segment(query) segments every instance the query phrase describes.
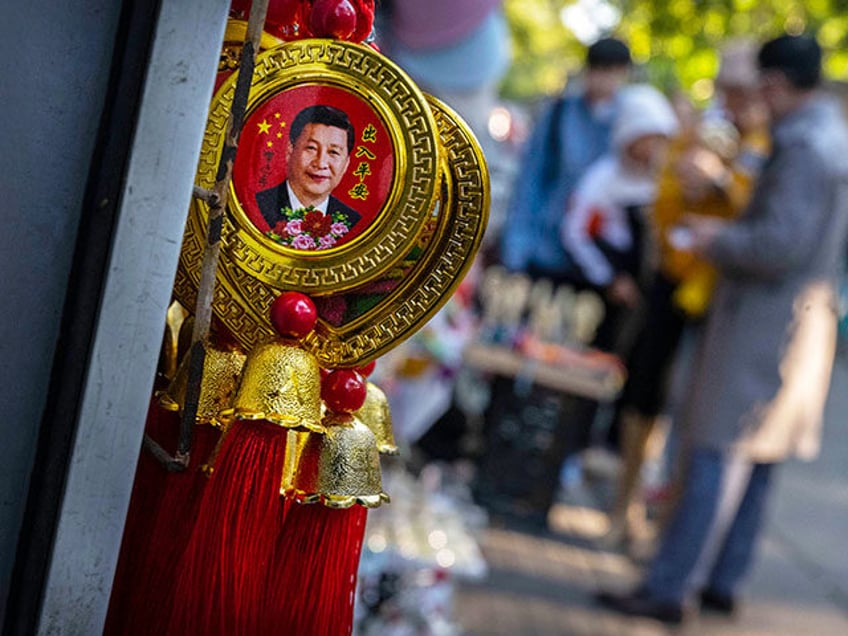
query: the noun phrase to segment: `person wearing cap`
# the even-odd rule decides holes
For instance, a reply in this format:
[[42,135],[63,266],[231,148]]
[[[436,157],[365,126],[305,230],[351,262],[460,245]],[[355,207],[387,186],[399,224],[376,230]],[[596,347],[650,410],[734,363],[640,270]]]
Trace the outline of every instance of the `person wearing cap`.
[[[651,222],[658,249],[658,266],[646,297],[643,323],[627,359],[628,377],[608,436],[618,449],[621,462],[607,533],[601,543],[606,547],[636,548],[646,534],[646,509],[641,491],[641,471],[651,452],[662,448],[670,427],[661,426],[667,411],[672,372],[684,334],[696,339],[718,275],[713,265],[689,250],[678,249],[674,240],[676,227],[685,214],[695,213],[726,218],[736,217],[747,202],[769,148],[766,107],[759,94],[756,62],[757,46],[753,40],[731,40],[722,48],[719,71],[715,79],[718,103],[711,113],[700,117],[673,141],[665,164],[660,173]],[[668,495],[674,497],[678,467],[673,467]],[[680,433],[677,426],[671,434]]]
[[615,113],[615,94],[628,81],[631,65],[630,51],[625,43],[615,38],[607,37],[594,42],[587,50],[585,76],[580,90],[574,92],[569,88],[542,109],[525,147],[519,175],[514,185],[500,237],[500,261],[509,271],[526,273],[534,278],[547,278],[556,283],[573,283],[576,271],[560,240],[559,227],[570,197],[579,179],[590,165],[609,150],[611,128]]
[[848,128],[837,103],[819,91],[822,51],[813,36],[785,34],[763,44],[758,53],[760,91],[771,117],[772,149],[747,206],[737,219],[729,219],[697,215],[687,218],[689,249],[712,262],[720,274],[705,326],[685,411],[688,459],[680,497],[642,581],[634,592],[623,595],[601,592],[597,600],[617,612],[678,623],[699,604],[730,614],[735,609],[739,587],[750,567],[776,467],[788,458],[813,459],[819,452],[822,415],[830,381],[836,346],[836,283],[843,269],[848,237]]

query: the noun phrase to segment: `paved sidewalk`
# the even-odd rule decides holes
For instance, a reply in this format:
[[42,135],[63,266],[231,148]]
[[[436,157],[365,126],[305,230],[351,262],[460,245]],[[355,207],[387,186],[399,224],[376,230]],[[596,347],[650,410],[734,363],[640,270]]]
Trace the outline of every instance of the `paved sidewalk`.
[[705,614],[673,630],[653,620],[624,618],[594,605],[593,594],[598,588],[629,588],[638,579],[639,566],[623,555],[596,549],[595,542],[606,523],[594,496],[559,504],[552,512],[548,532],[534,532],[493,524],[482,536],[482,546],[491,571],[485,580],[461,584],[455,599],[455,619],[465,628],[465,636],[590,636],[679,634],[697,636],[848,636],[848,362],[841,358],[835,370],[826,418],[822,456],[813,463],[790,462],[781,467],[771,502],[770,514],[738,616],[731,619]]

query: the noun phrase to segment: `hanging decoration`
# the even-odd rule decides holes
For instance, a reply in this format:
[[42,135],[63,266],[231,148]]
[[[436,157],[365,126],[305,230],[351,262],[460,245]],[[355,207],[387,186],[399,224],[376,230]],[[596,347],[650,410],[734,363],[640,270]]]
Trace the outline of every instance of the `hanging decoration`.
[[232,422],[227,431],[199,505],[190,539],[179,562],[173,589],[171,615],[163,633],[196,634],[260,634],[257,623],[267,589],[272,558],[288,509],[288,502],[280,496],[280,484],[286,465],[289,431],[311,431],[322,435],[325,431],[321,421],[321,378],[317,360],[297,344],[312,329],[316,319],[315,308],[308,297],[297,292],[286,292],[277,297],[271,308],[270,318],[277,335],[254,347],[248,354],[231,410]]
[[297,433],[291,468],[284,476],[281,491],[284,497],[293,502],[281,534],[269,589],[273,591],[268,606],[266,629],[285,624],[292,634],[348,634],[352,629],[357,570],[364,536],[367,509],[377,507],[390,500],[383,489],[376,436],[353,415],[364,403],[367,391],[365,378],[356,370],[339,369],[328,372],[322,381],[322,395],[325,406],[325,434]]
[[[479,247],[489,213],[488,171],[478,143],[464,122],[444,103],[423,93],[402,70],[368,43],[373,30],[374,0],[275,0],[269,2],[261,42],[254,66],[238,62],[255,17],[249,1],[234,1],[196,176],[196,192],[209,193],[221,186],[222,165],[226,164],[226,196],[197,196],[191,203],[173,295],[187,310],[203,304],[203,287],[209,275],[215,276],[208,305],[216,335],[205,342],[192,454],[164,463],[155,481],[166,504],[156,510],[151,533],[133,531],[147,510],[130,516],[122,549],[139,564],[139,555],[157,554],[154,567],[114,588],[107,633],[270,634],[324,635],[352,633],[355,581],[368,510],[390,502],[382,487],[380,454],[397,454],[387,399],[377,385],[367,381],[376,359],[412,335],[443,307],[469,268]],[[191,385],[191,360],[187,353],[175,378],[151,406],[148,434],[164,444],[177,434],[168,414],[178,413]],[[220,252],[212,269],[204,263],[211,231],[220,231]],[[251,69],[250,93],[239,106],[239,67]],[[244,108],[239,130],[232,130],[232,111]],[[175,487],[178,478],[191,475],[191,486]],[[166,527],[181,527],[170,542]],[[199,431],[215,431],[210,444]],[[214,368],[226,366],[228,382]],[[236,140],[238,152],[228,164]]]

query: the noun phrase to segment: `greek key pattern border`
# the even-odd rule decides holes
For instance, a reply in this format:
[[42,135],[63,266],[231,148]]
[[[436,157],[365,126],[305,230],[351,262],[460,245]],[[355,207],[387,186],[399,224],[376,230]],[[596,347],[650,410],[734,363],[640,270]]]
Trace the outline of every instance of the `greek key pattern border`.
[[[484,157],[472,133],[455,112],[435,98],[425,96],[439,135],[436,158],[431,158],[433,172],[442,172],[441,179],[429,179],[439,185],[438,194],[425,214],[420,213],[416,231],[405,236],[403,247],[392,247],[394,257],[403,257],[418,240],[422,223],[436,216],[436,229],[421,258],[398,287],[377,306],[352,324],[333,329],[322,322],[302,344],[315,354],[322,366],[329,368],[361,365],[380,356],[413,334],[445,304],[473,262],[484,233],[489,211],[489,176]],[[294,288],[310,294],[329,281],[329,286],[351,291],[376,277],[363,276],[363,269],[375,266],[370,253],[359,254],[356,262],[322,269],[318,262],[295,268],[283,260],[274,263],[256,256],[238,238],[232,218],[227,217],[213,305],[214,313],[247,351],[273,333],[267,318],[269,306],[280,290]],[[207,213],[202,203],[193,201],[174,290],[176,298],[192,311],[196,296]],[[363,69],[382,78],[387,70],[370,57],[328,47],[323,42],[297,51],[277,49],[261,59],[261,67],[273,70],[283,64],[302,64],[303,59],[311,60],[344,55],[351,69]],[[206,187],[213,185],[227,124],[226,114],[212,110],[198,169],[198,183]],[[394,97],[399,91],[387,83],[379,89]],[[422,190],[412,180],[408,185],[413,192]],[[242,260],[235,266],[236,252]]]

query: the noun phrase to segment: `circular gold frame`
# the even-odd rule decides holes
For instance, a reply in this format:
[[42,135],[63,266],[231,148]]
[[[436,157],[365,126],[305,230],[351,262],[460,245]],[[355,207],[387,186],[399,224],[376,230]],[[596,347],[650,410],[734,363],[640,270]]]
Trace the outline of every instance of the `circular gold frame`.
[[[459,116],[441,101],[428,95],[425,103],[438,133],[433,171],[426,179],[432,185],[438,184],[437,197],[420,217],[422,224],[436,214],[436,227],[424,253],[398,287],[391,292],[374,308],[350,323],[334,327],[320,320],[316,329],[302,344],[314,353],[324,368],[359,366],[375,359],[415,333],[446,303],[470,267],[482,240],[488,218],[490,198],[488,169],[482,151],[473,134]],[[281,290],[244,268],[226,263],[232,252],[227,248],[223,253],[217,277],[213,305],[214,314],[246,350],[274,334],[267,316],[270,306]],[[203,245],[199,229],[204,218],[194,210],[188,222],[195,225],[193,232],[187,231],[175,286],[175,296],[188,308],[194,307]],[[338,293],[348,292],[380,277],[376,274],[354,279]],[[417,231],[409,240],[409,246],[419,239]],[[214,170],[215,162],[210,162],[206,170]],[[407,251],[400,251],[398,257],[403,258]],[[287,289],[304,289],[291,285]]]
[[[297,290],[317,296],[341,292],[378,277],[398,261],[414,243],[438,194],[438,142],[435,122],[423,94],[400,68],[368,46],[333,40],[315,39],[289,42],[260,54],[257,59],[246,117],[267,100],[285,90],[308,84],[331,86],[347,91],[367,103],[381,119],[390,135],[393,150],[394,174],[388,196],[378,216],[367,230],[347,244],[323,251],[302,251],[280,246],[265,236],[248,220],[231,183],[222,235],[221,269],[232,278],[236,267],[257,280],[278,290]],[[227,133],[228,118],[235,88],[236,75],[225,80],[213,99],[198,167],[197,185],[208,188],[214,185],[220,156]],[[198,281],[200,261],[195,257],[202,252],[208,213],[208,204],[195,199],[191,205],[181,264],[192,280]]]

